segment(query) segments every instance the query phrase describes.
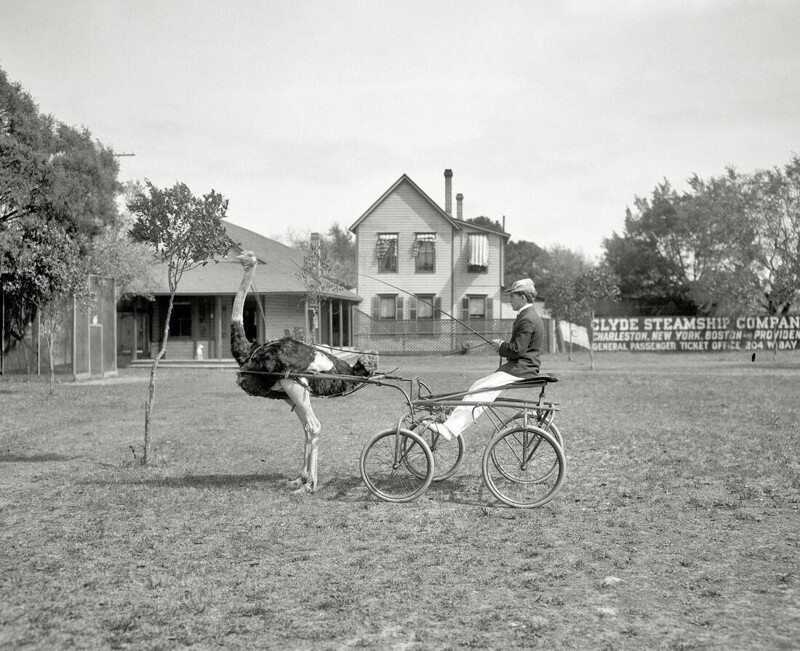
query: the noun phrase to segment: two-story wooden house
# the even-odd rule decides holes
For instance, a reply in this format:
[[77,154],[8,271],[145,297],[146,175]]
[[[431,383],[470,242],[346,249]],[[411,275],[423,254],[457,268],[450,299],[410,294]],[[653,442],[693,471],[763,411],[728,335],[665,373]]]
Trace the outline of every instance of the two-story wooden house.
[[424,349],[446,349],[479,341],[466,329],[455,324],[451,317],[468,322],[473,329],[494,335],[500,316],[504,252],[509,233],[463,220],[463,195],[456,194],[457,216],[452,215],[452,170],[445,170],[445,205],[444,210],[404,173],[349,229],[357,236],[357,294],[364,300],[358,312],[364,316],[355,329],[357,347],[372,348],[389,352],[414,352]]

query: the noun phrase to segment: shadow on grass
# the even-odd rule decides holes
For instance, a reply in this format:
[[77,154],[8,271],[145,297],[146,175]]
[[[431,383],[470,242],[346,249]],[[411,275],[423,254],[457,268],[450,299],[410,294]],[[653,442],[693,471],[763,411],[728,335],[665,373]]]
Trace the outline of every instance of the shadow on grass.
[[143,483],[155,486],[174,487],[241,487],[255,484],[276,483],[286,482],[289,478],[285,474],[269,473],[262,474],[233,475],[229,474],[211,475],[185,475],[181,477],[172,477],[147,480]]
[[[511,509],[507,505],[495,500],[488,502],[475,495],[475,482],[483,480],[469,476],[450,478],[441,482],[432,482],[426,492],[419,496],[416,500],[425,500],[469,506],[475,506],[491,508]],[[356,502],[361,502],[373,500],[382,501],[373,495],[363,481],[360,475],[356,476],[338,477],[329,480],[321,486],[321,490],[324,494],[323,499],[327,501]]]
[[322,484],[320,492],[324,493],[323,499],[327,501],[341,501],[356,502],[363,501],[371,494],[360,476],[337,477],[329,480]]
[[50,453],[52,454],[22,455],[10,454],[6,455],[0,454],[0,463],[38,463],[49,462],[68,461],[80,458],[82,457],[60,455]]
[[227,474],[211,475],[188,475],[156,478],[119,480],[120,479],[104,480],[93,480],[84,483],[93,484],[131,484],[158,487],[175,488],[198,487],[213,488],[217,487],[224,488],[249,486],[253,485],[286,482],[288,477],[282,474],[272,473],[270,474],[258,474],[236,475]]
[[483,487],[483,480],[480,476],[462,475],[438,482],[432,482],[427,494],[431,499],[466,506],[492,507],[509,508],[497,500],[487,501],[475,493]]

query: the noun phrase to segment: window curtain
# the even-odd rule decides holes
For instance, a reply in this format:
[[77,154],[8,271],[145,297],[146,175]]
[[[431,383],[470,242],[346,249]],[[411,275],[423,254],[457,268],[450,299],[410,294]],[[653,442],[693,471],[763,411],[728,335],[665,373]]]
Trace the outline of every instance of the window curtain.
[[397,237],[394,235],[379,235],[376,247],[376,254],[378,259],[382,259],[388,255],[391,257],[395,255],[395,250],[397,241]]
[[469,234],[469,265],[479,267],[488,267],[489,261],[489,243],[488,236],[483,234]]
[[431,250],[434,248],[436,240],[436,233],[417,233],[415,239],[413,255],[416,257],[421,249],[424,251]]

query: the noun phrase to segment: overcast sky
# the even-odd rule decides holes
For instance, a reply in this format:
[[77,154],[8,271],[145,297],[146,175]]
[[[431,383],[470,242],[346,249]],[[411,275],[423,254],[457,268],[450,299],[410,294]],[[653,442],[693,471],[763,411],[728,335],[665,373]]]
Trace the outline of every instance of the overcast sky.
[[121,180],[148,178],[160,187],[183,181],[198,195],[213,188],[229,198],[230,220],[269,237],[352,224],[405,172],[434,200],[444,206],[444,168],[453,169],[453,193],[464,194],[464,217],[504,218],[512,239],[564,245],[592,257],[602,254],[602,239],[622,230],[626,208],[665,178],[681,189],[689,175],[712,176],[732,165],[741,171],[784,165],[800,147],[800,2],[793,0],[642,1],[364,0],[333,1],[0,0],[0,67],[34,96],[41,111],[69,124],[86,126],[101,143],[136,156],[120,158]]

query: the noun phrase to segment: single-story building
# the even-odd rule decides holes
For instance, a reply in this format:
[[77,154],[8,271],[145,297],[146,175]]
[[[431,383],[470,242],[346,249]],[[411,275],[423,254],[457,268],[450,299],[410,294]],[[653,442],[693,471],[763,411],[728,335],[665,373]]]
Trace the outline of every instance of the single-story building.
[[[306,300],[307,290],[300,275],[305,253],[228,222],[224,222],[227,233],[235,245],[224,259],[187,271],[180,281],[174,301],[165,359],[171,360],[231,360],[229,338],[231,314],[234,298],[243,278],[243,269],[236,256],[242,251],[253,250],[260,262],[253,285],[244,306],[244,326],[249,338],[263,341],[288,335],[305,340],[311,331],[311,312]],[[158,264],[153,267],[153,301],[140,297],[121,299],[118,305],[118,349],[120,362],[154,357],[160,349],[169,299],[166,265]],[[345,290],[336,290],[326,295],[319,318],[319,343],[337,347],[349,347],[353,344],[352,309],[362,300],[355,293]]]

